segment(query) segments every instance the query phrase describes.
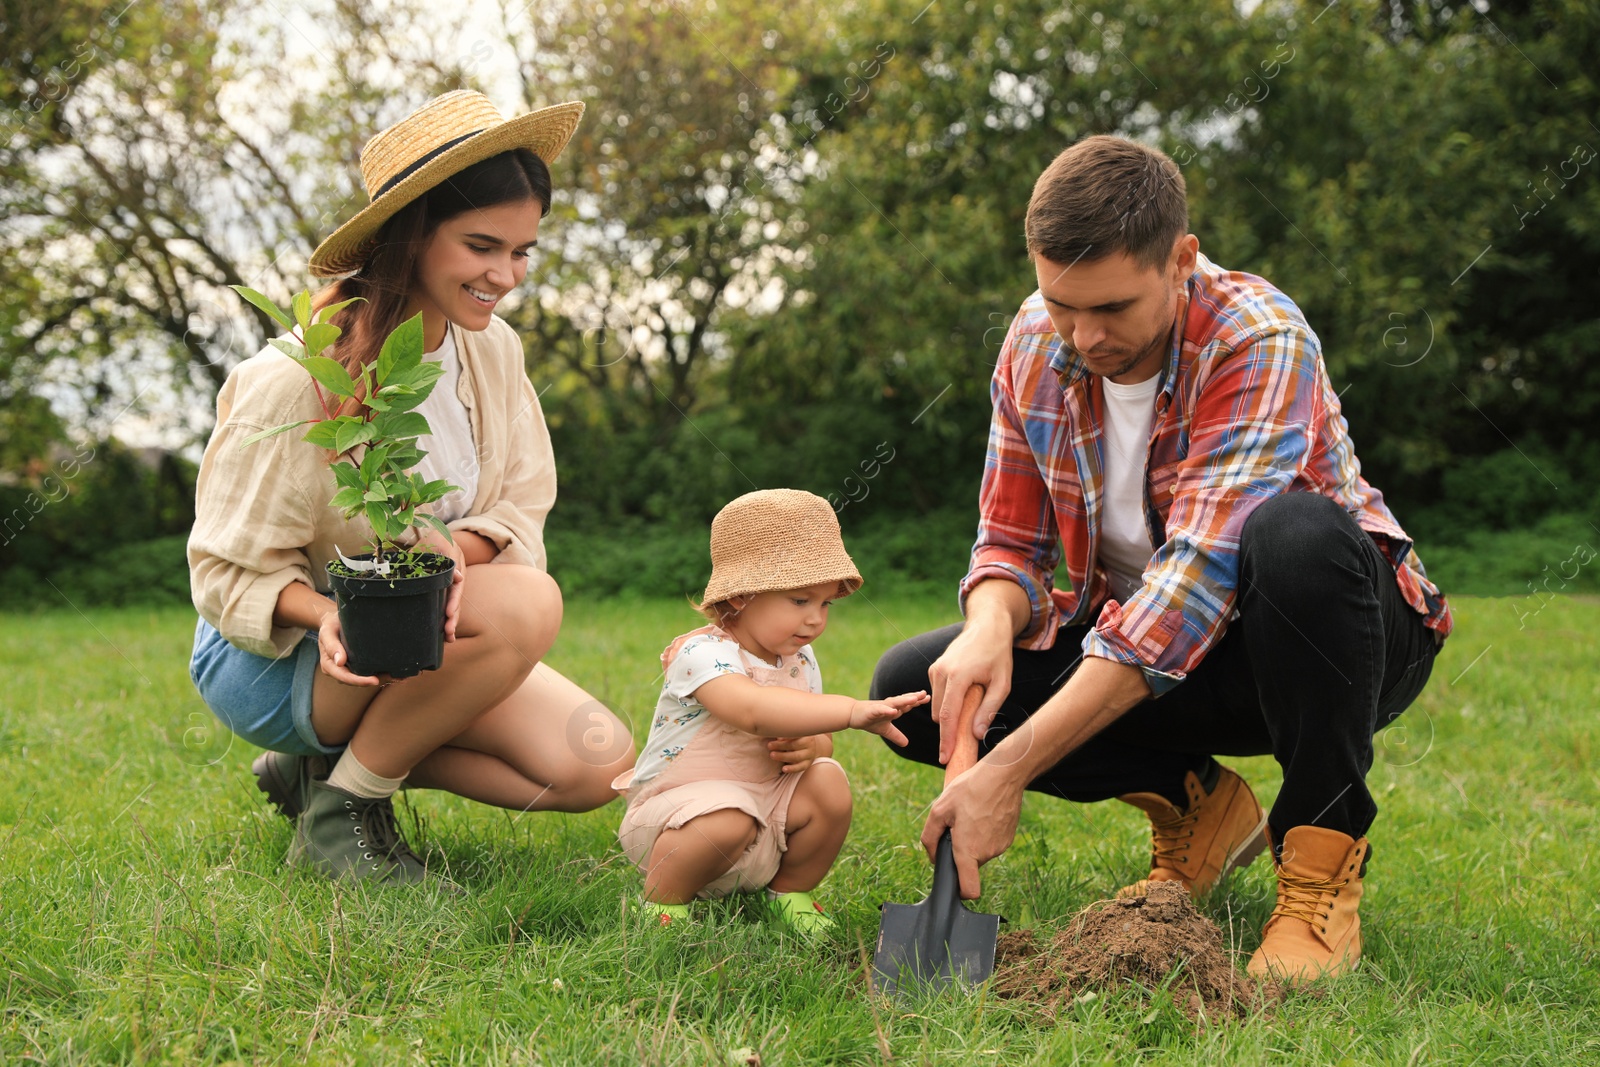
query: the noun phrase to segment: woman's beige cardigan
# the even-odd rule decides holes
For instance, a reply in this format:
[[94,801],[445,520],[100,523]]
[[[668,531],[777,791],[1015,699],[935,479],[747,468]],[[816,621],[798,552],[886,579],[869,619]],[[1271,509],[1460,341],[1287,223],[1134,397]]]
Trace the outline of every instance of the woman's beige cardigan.
[[[231,371],[217,398],[217,424],[203,456],[197,483],[196,520],[187,545],[192,595],[197,612],[237,648],[276,659],[291,653],[306,631],[273,625],[273,615],[281,590],[294,581],[328,593],[325,566],[338,549],[351,556],[366,550],[372,532],[364,516],[348,523],[328,503],[337,488],[324,450],[301,440],[303,430],[290,431],[245,447],[241,442],[255,432],[323,414],[309,374],[291,359],[269,346]],[[457,395],[467,408],[480,466],[478,491],[469,515],[448,525],[485,536],[501,550],[494,562],[546,568],[542,526],[557,494],[553,451],[540,404],[525,370],[521,341],[510,326],[495,316],[486,330],[473,333],[452,325],[462,366]]]

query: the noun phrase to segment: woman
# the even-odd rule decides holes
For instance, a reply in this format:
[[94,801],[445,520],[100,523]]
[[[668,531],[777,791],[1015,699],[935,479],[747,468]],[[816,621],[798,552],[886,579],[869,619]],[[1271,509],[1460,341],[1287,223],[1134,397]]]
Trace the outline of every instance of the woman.
[[546,573],[541,531],[557,486],[551,446],[537,397],[525,373],[520,338],[492,309],[522,279],[552,192],[547,165],[567,144],[584,106],[561,103],[506,122],[482,94],[458,91],[437,98],[369,141],[360,158],[370,204],[323,242],[309,261],[313,276],[347,275],[316,295],[317,308],[360,296],[331,319],[344,332],[332,353],[351,371],[374,358],[391,329],[420,311],[428,353],[446,372],[422,409],[434,431],[418,443],[429,453],[418,470],[461,487],[434,507],[453,538],[428,531],[419,545],[453,557],[457,566],[447,608],[442,668],[397,682],[350,672],[324,565],[340,550],[354,555],[371,537],[364,519],[347,523],[328,503],[336,489],[325,452],[289,432],[243,448],[243,439],[265,428],[322,414],[311,377],[270,345],[232,371],[219,395],[217,424],[204,455],[197,486],[197,517],[188,548],[193,598],[200,615],[190,673],[204,700],[233,732],[270,750],[253,763],[259,787],[297,827],[288,862],[333,876],[411,883],[425,881],[426,867],[395,828],[391,797],[400,786],[437,789],[516,810],[589,811],[616,796],[608,784],[634,762],[627,727],[580,687],[540,661],[556,639],[563,611],[559,588]]

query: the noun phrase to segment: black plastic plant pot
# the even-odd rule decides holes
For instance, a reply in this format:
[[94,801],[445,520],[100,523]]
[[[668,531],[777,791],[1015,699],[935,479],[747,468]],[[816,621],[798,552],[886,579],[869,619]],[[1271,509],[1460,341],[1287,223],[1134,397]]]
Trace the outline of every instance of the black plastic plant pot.
[[[365,574],[355,577],[342,573],[343,566],[337,559],[328,563],[328,575],[336,601],[350,670],[357,675],[388,675],[394,678],[410,677],[442,666],[444,645],[444,613],[455,565],[454,559],[432,553],[415,556],[415,566],[383,578]],[[371,553],[352,558],[362,562],[372,559]]]

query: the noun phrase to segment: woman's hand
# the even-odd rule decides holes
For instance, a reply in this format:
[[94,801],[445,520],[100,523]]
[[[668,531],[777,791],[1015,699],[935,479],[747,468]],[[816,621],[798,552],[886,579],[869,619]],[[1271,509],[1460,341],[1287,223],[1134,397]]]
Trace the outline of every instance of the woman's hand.
[[317,631],[320,670],[336,681],[351,686],[378,686],[385,683],[378,676],[357,676],[347,668],[348,654],[342,639],[342,629],[337,611],[329,611],[323,616]]
[[819,734],[792,738],[779,738],[768,741],[768,747],[771,757],[781,765],[781,774],[799,774],[810,767],[816,758],[832,755],[833,748],[831,735]]
[[891,721],[905,712],[928,701],[929,696],[924,690],[873,701],[855,701],[851,709],[849,727],[880,735],[900,747],[906,747],[908,740]]
[[452,582],[446,604],[444,626],[446,643],[455,642],[460,602],[464,587],[467,564],[465,552],[455,540],[447,539],[436,530],[429,528],[421,531],[414,546],[414,551],[430,551],[455,560]]

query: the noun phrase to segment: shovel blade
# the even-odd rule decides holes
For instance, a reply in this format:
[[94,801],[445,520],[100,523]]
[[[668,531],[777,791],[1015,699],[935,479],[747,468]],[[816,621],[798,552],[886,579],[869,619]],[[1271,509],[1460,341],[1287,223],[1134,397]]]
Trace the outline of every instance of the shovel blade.
[[956,980],[976,985],[988,980],[993,971],[1000,916],[973,912],[961,905],[950,917],[943,933],[935,932],[925,905],[884,904],[879,939],[873,963],[875,987],[890,995],[898,995],[903,987],[921,985],[939,989]]
[[941,840],[935,864],[934,889],[925,900],[915,905],[883,904],[878,943],[873,962],[873,986],[890,995],[898,995],[904,988],[919,985],[940,989],[957,980],[975,985],[986,981],[993,971],[1000,916],[972,911],[959,900],[956,876],[948,833]]

